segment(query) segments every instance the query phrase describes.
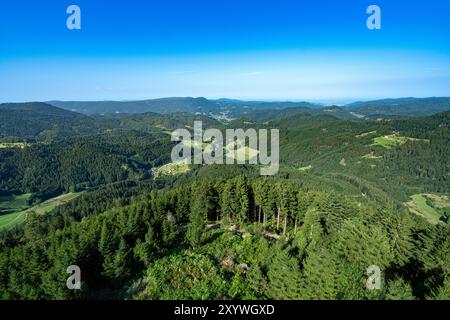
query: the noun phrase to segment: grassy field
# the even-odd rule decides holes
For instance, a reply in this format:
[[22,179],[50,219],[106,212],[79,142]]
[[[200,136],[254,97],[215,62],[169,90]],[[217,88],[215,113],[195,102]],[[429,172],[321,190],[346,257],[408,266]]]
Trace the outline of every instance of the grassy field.
[[0,143],[0,149],[13,148],[20,148],[22,149],[29,145],[25,143]]
[[[32,207],[24,206],[24,204],[30,196],[29,194],[13,197],[15,199],[6,199],[9,197],[4,197],[0,198],[0,208],[8,208],[9,213],[0,215],[0,230],[8,229],[12,228],[18,224],[24,222],[28,213],[33,212],[39,214],[44,214],[49,212],[58,206],[68,202],[73,199],[79,196],[81,193],[68,193],[48,200],[37,205]],[[12,209],[14,211],[11,213]]]
[[411,196],[411,200],[406,203],[406,205],[411,212],[423,217],[432,224],[436,224],[440,222],[440,218],[446,211],[447,213],[450,206],[450,201],[449,197],[444,195],[426,194],[418,194]]
[[425,142],[427,140],[423,140],[409,137],[401,136],[397,134],[390,134],[392,135],[388,135],[377,137],[376,136],[373,140],[372,146],[381,146],[387,149],[390,149],[397,146],[404,144],[409,141],[423,141]]
[[190,169],[188,164],[184,161],[179,161],[181,162],[177,162],[169,163],[153,170],[153,174],[157,177],[165,175],[176,175],[184,173],[189,171]]
[[372,131],[368,132],[362,133],[358,135],[356,135],[356,138],[362,138],[366,137],[370,135],[376,134],[378,132],[376,131]]
[[370,160],[382,159],[383,157],[384,156],[379,156],[377,155],[372,152],[368,154],[367,154],[361,157],[364,159],[372,159]]
[[2,215],[16,212],[25,210],[29,208],[28,202],[31,196],[31,194],[22,194],[22,195],[0,196],[0,215]]
[[[241,159],[241,158],[245,159],[246,162],[250,161],[250,159],[257,159],[259,152],[260,151],[251,148],[247,146],[241,146],[235,150],[235,153],[234,160],[237,161],[237,159]],[[224,154],[226,158],[233,158],[232,156],[228,157],[227,149],[224,149]],[[229,150],[232,150],[231,146]],[[227,161],[226,159],[225,162]]]

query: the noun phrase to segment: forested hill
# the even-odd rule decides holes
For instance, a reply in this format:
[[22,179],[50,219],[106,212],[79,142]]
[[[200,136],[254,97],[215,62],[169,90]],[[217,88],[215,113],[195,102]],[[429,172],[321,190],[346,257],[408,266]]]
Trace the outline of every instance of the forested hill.
[[334,186],[345,192],[359,190],[369,197],[389,194],[392,198],[403,201],[415,190],[444,192],[450,186],[448,177],[449,167],[449,111],[431,116],[389,121],[342,120],[330,115],[290,114],[289,109],[267,114],[277,119],[265,124],[264,112],[260,112],[261,122],[238,120],[227,123],[222,123],[208,116],[185,113],[163,114],[154,113],[118,114],[87,116],[39,103],[2,105],[0,109],[8,114],[8,118],[0,118],[0,127],[15,129],[0,142],[6,142],[13,133],[29,140],[26,148],[0,148],[0,166],[0,190],[7,192],[31,192],[43,195],[78,189],[82,186],[96,186],[130,178],[143,179],[148,178],[150,169],[170,162],[170,131],[179,128],[192,128],[194,120],[202,120],[204,127],[229,128],[254,126],[281,128],[280,140],[282,169],[309,176],[319,184]]
[[131,101],[50,101],[49,104],[62,108],[79,112],[85,114],[127,113],[140,113],[153,112],[165,114],[178,112],[187,113],[217,114],[224,113],[234,116],[239,116],[255,110],[266,109],[280,109],[298,107],[312,109],[321,107],[320,105],[304,102],[275,102],[253,101],[247,101],[227,99],[212,100],[201,97],[196,98],[188,97],[176,97],[172,98],[167,98]]
[[429,115],[443,111],[450,110],[450,98],[443,97],[441,98],[414,98],[388,99],[371,101],[361,102],[357,102],[347,105],[347,110],[363,115],[399,115],[408,116]]
[[133,101],[50,101],[49,104],[62,108],[79,112],[85,114],[125,113],[141,113],[150,112],[163,113],[186,112],[192,113],[199,112],[208,112],[217,110],[217,106],[215,103],[204,98],[165,98],[149,100]]
[[250,101],[227,99],[212,100],[204,98],[179,97],[134,101],[50,101],[49,104],[62,108],[86,114],[127,113],[138,113],[153,112],[165,114],[177,112],[184,112],[194,114],[200,113],[206,115],[219,115],[236,118],[243,117],[260,121],[267,121],[279,118],[278,112],[282,112],[285,116],[304,113],[315,114],[332,114],[337,117],[347,119],[378,116],[383,118],[390,117],[410,117],[422,115],[429,115],[450,109],[450,98],[445,97],[439,98],[406,98],[356,102],[341,106],[334,106],[305,102],[273,101]]
[[281,129],[280,140],[281,163],[295,172],[301,172],[306,177],[310,177],[323,187],[340,189],[342,193],[351,190],[358,190],[366,197],[390,198],[405,201],[411,194],[428,191],[437,192],[448,192],[450,185],[449,173],[450,169],[450,152],[449,111],[431,116],[393,121],[344,121],[333,117],[301,115],[286,118],[269,123],[272,127]]
[[118,114],[96,115],[91,116],[103,127],[106,128],[118,128],[142,131],[150,132],[157,131],[163,131],[167,133],[179,128],[187,128],[192,127],[195,121],[202,121],[204,127],[214,126],[217,127],[222,125],[220,122],[210,117],[202,115],[196,115],[184,112],[182,113],[160,114],[159,113],[147,112],[148,113],[125,114]]
[[251,111],[242,115],[244,117],[248,119],[260,122],[265,122],[280,119],[286,118],[297,115],[327,115],[342,119],[352,119],[356,120],[358,117],[342,107],[334,106],[328,106],[330,107],[317,108],[297,107],[293,107],[281,109],[264,109]]
[[38,143],[24,148],[0,149],[0,193],[33,193],[36,198],[47,199],[65,192],[81,191],[90,188],[122,180],[142,180],[150,177],[150,169],[155,166],[159,166],[170,161],[170,153],[172,144],[168,135],[160,133],[148,133],[129,130],[114,129],[107,132],[87,136],[71,137],[44,144]]
[[49,142],[69,137],[102,133],[108,130],[116,129],[135,130],[149,132],[161,132],[186,127],[192,127],[195,120],[201,120],[205,126],[220,126],[219,122],[210,117],[188,113],[175,113],[165,114],[149,112],[145,113],[94,115],[89,116],[59,108],[45,103],[36,102],[34,103],[28,103],[0,104],[0,134],[1,142],[22,142],[45,141]]
[[84,115],[74,112],[58,108],[48,104],[37,102],[31,103],[14,103],[0,104],[0,137],[5,138],[11,138],[39,140],[52,139],[59,136],[64,136],[83,133],[85,134],[94,132],[97,128],[96,122],[92,119]]
[[[0,237],[0,299],[271,299],[448,299],[450,290],[449,226],[428,224],[411,215],[402,208],[390,205],[374,208],[358,205],[353,200],[329,192],[305,188],[300,180],[249,178],[239,175],[226,179],[198,179],[163,190],[155,190],[131,201],[136,184],[117,184],[83,197],[46,216],[31,214],[22,230]],[[66,267],[74,262],[83,270],[82,290],[65,290]],[[378,290],[367,290],[367,267],[377,265],[383,273]],[[115,206],[111,206],[111,199],[118,199]]]
[[[231,121],[218,121],[209,116],[189,113],[160,114],[156,113],[83,115],[44,104],[2,105],[0,109],[8,118],[0,117],[0,127],[16,130],[0,139],[0,299],[79,299],[83,298],[148,299],[448,299],[450,295],[450,232],[445,217],[450,215],[450,140],[449,111],[425,117],[375,121],[364,119],[343,120],[328,114],[291,114],[289,109],[280,110],[258,121],[241,118]],[[190,165],[171,162],[170,156],[173,145],[169,133],[176,128],[192,128],[194,120],[204,120],[204,127],[231,128],[278,128],[280,132],[280,172],[274,177],[259,177],[259,166]],[[364,288],[367,266],[378,265],[383,273],[381,290],[370,291]],[[82,290],[66,291],[67,265],[78,264],[82,270]],[[28,141],[20,143],[8,142],[14,135]]]

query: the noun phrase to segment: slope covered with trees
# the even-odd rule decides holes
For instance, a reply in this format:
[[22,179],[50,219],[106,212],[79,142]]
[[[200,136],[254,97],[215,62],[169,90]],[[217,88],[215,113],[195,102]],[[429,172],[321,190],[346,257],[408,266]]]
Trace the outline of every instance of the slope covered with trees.
[[[432,299],[448,298],[449,254],[449,228],[442,225],[432,226],[402,209],[388,204],[379,210],[358,206],[345,198],[319,191],[303,189],[301,182],[275,179],[248,179],[244,175],[225,180],[199,180],[177,186],[169,190],[153,191],[140,200],[90,215],[84,219],[73,217],[64,224],[51,224],[41,216],[30,217],[22,229],[4,239],[0,256],[0,292],[2,298],[53,299],[106,297],[121,298],[186,299]],[[79,265],[83,271],[83,291],[65,290],[65,268],[73,263]],[[367,290],[367,267],[377,265],[382,271],[382,284],[379,290]]]
[[161,134],[154,135],[132,131],[115,130],[103,134],[63,139],[50,144],[38,144],[22,149],[0,149],[0,190],[4,193],[35,193],[39,197],[47,197],[64,192],[82,190],[122,180],[131,179],[139,180],[150,177],[150,169],[154,166],[158,166],[169,161],[172,145],[167,135]]
[[79,134],[85,134],[95,132],[97,126],[94,120],[86,116],[70,111],[65,110],[43,103],[36,102],[36,103],[15,103],[0,104],[0,138],[6,138],[22,140],[42,140],[53,139],[58,137]]
[[[410,212],[404,204],[414,194],[431,193],[442,199],[449,195],[450,149],[449,112],[423,117],[377,121],[363,119],[347,120],[330,115],[292,114],[290,110],[270,113],[258,120],[239,119],[222,123],[207,116],[179,113],[165,115],[153,113],[85,116],[45,105],[4,106],[9,118],[0,118],[0,126],[8,129],[7,119],[17,126],[24,112],[32,127],[31,131],[17,127],[0,141],[27,141],[21,149],[5,143],[0,149],[0,197],[14,195],[35,203],[67,192],[84,191],[81,195],[45,214],[30,212],[23,223],[0,233],[0,299],[7,299],[264,299],[449,299],[450,226],[443,220],[431,223],[418,214]],[[229,128],[280,128],[280,172],[274,177],[260,178],[258,166],[195,165],[183,174],[152,176],[152,169],[169,163],[173,144],[168,133],[175,128],[192,128],[194,120],[203,120],[204,127]],[[68,265],[80,265],[82,272],[82,291],[70,291],[66,287]],[[374,265],[381,269],[381,289],[369,290],[367,268]],[[52,114],[57,130],[50,129],[46,113]],[[216,101],[224,107],[238,101]],[[48,135],[49,130],[60,134]]]
[[391,99],[387,99],[371,101],[357,102],[347,105],[348,109],[354,112],[365,115],[398,115],[411,116],[430,115],[441,112],[450,110],[450,98],[442,97],[437,97],[435,98],[411,98]]

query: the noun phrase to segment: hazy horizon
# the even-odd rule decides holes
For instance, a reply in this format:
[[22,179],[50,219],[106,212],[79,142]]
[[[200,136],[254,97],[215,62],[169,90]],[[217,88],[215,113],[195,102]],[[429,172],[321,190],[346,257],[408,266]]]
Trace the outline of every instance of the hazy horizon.
[[0,101],[0,103],[30,103],[34,102],[51,103],[52,101],[65,102],[128,102],[152,100],[166,99],[189,98],[197,99],[198,98],[204,98],[211,101],[216,101],[224,99],[229,100],[236,100],[246,102],[275,102],[308,103],[326,106],[336,105],[337,106],[343,106],[358,102],[365,102],[383,100],[412,99],[422,99],[445,98],[450,98],[446,96],[431,96],[419,97],[415,96],[389,97],[367,98],[339,99],[300,99],[302,98],[294,99],[269,99],[251,98],[247,99],[236,97],[222,97],[192,96],[169,96],[167,97],[153,97],[141,99],[106,99],[84,100],[68,100],[60,99],[38,100],[3,101]]

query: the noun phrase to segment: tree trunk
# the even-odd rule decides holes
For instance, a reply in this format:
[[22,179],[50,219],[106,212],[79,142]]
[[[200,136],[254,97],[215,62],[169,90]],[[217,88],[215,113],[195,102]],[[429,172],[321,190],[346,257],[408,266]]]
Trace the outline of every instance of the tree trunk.
[[277,225],[276,229],[278,232],[279,228],[280,216],[280,209],[278,206],[277,211]]
[[261,207],[259,207],[258,210],[258,223],[261,223]]
[[286,213],[284,221],[283,235],[286,235],[287,223],[287,213]]
[[298,232],[297,231],[297,219],[296,217],[295,222],[294,233]]
[[263,227],[265,231],[266,225],[267,217],[265,212],[263,210]]

